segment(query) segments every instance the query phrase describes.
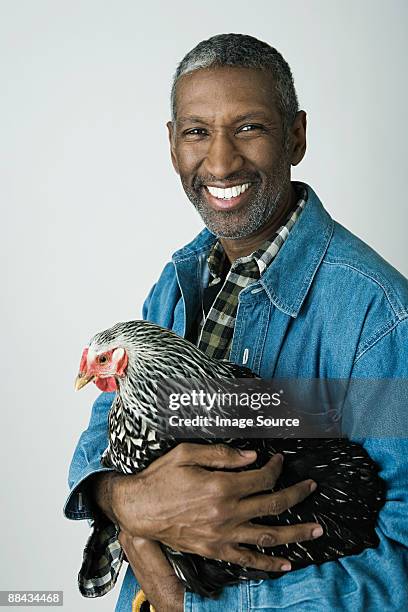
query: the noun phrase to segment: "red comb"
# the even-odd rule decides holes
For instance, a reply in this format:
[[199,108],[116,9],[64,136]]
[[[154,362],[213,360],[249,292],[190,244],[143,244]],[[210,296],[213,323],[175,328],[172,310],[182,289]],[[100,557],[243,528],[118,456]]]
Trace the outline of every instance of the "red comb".
[[87,362],[88,348],[85,348],[83,351],[80,363],[79,372],[81,373],[87,370]]

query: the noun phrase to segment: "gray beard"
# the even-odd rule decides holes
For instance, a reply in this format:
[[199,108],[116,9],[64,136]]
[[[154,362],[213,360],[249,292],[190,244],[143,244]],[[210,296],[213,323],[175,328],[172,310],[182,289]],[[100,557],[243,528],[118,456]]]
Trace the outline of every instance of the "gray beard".
[[[252,195],[245,207],[236,211],[214,211],[208,204],[202,192],[203,186],[194,191],[182,181],[185,193],[198,212],[209,231],[220,238],[237,239],[251,235],[264,225],[278,208],[283,194],[287,188],[290,178],[289,170],[290,166],[287,153],[283,150],[273,173],[267,183],[263,185],[255,181],[251,187]],[[207,182],[216,181],[216,177],[207,178]],[[253,182],[250,180],[242,182]]]

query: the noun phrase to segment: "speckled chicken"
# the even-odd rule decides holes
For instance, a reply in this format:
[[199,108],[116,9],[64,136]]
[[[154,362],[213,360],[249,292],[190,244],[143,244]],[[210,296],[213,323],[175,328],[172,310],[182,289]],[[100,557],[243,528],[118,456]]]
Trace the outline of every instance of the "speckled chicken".
[[[191,378],[221,383],[231,379],[256,378],[249,369],[226,361],[218,361],[208,357],[191,343],[166,329],[146,321],[131,321],[118,324],[94,336],[82,356],[76,387],[81,388],[92,379],[102,391],[117,391],[109,416],[109,445],[101,459],[104,465],[128,474],[142,470],[158,457],[175,446],[179,441],[165,434],[169,414],[168,406],[157,400],[158,381]],[[302,502],[277,516],[263,517],[252,522],[276,526],[317,521],[325,531],[319,539],[262,549],[264,553],[290,559],[293,570],[359,553],[365,548],[378,546],[378,539],[374,529],[378,512],[384,502],[385,490],[376,465],[361,446],[344,438],[280,438],[245,439],[241,438],[228,439],[227,443],[241,449],[257,450],[257,459],[248,469],[262,467],[277,451],[285,456],[282,473],[275,487],[275,491],[310,477],[318,483],[318,489]],[[102,515],[95,522],[84,553],[84,560],[78,577],[81,594],[90,597],[103,595],[115,584],[124,556],[117,539],[119,529]],[[243,579],[282,577],[280,572],[262,572],[173,550],[163,545],[163,549],[178,576],[188,589],[208,597],[214,597],[227,585]],[[201,441],[207,443],[222,441],[203,432]]]

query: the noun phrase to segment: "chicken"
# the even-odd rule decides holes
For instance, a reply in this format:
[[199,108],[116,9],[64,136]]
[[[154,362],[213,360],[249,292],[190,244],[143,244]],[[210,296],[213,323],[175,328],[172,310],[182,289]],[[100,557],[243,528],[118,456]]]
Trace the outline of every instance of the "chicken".
[[[218,361],[208,357],[191,343],[168,330],[146,321],[132,321],[118,324],[94,336],[83,353],[76,385],[77,390],[92,380],[102,391],[117,391],[109,416],[109,445],[102,458],[103,465],[128,474],[143,470],[154,460],[181,442],[166,434],[165,424],[171,414],[168,405],[157,401],[158,381],[199,379],[223,384],[228,381],[257,378],[249,369],[226,361]],[[265,554],[279,556],[290,560],[293,570],[359,553],[365,548],[378,546],[378,539],[374,529],[378,512],[384,503],[385,489],[377,468],[362,446],[342,438],[286,438],[230,439],[226,442],[237,448],[257,450],[257,459],[248,469],[262,467],[275,452],[285,456],[282,473],[275,487],[275,491],[310,477],[318,483],[318,489],[302,502],[277,516],[263,517],[252,522],[276,526],[317,521],[325,531],[319,539],[262,549]],[[243,579],[280,578],[281,572],[262,572],[173,550],[163,544],[163,550],[178,576],[187,588],[205,597],[216,597],[225,586]],[[100,516],[89,539],[79,575],[79,586],[83,595],[92,597],[103,594],[114,585],[124,557],[117,539],[119,529]],[[100,589],[88,588],[94,577],[101,577],[101,566],[107,570]],[[204,430],[201,442],[221,442]]]

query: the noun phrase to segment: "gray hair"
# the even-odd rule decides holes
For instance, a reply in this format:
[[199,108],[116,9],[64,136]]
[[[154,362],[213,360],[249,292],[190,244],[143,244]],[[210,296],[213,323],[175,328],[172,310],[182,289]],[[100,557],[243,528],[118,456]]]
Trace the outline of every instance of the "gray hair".
[[176,88],[178,80],[184,75],[199,69],[223,66],[231,66],[255,68],[269,72],[273,77],[275,84],[276,98],[275,102],[282,118],[285,137],[288,129],[292,125],[299,108],[298,100],[290,67],[283,57],[277,50],[266,43],[248,35],[231,33],[229,34],[219,34],[201,42],[186,54],[179,64],[173,78],[171,93],[171,110],[172,122],[176,121],[177,114],[176,109]]

